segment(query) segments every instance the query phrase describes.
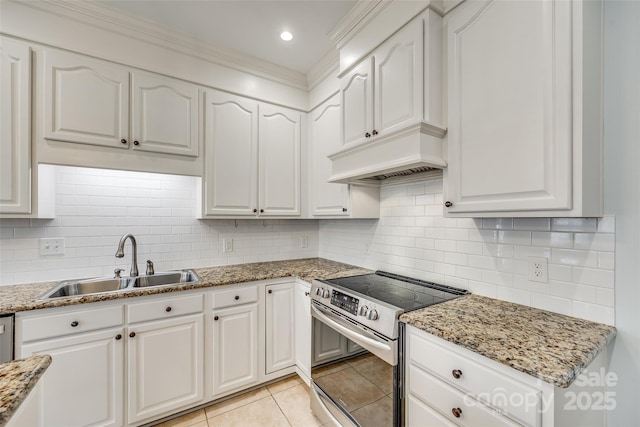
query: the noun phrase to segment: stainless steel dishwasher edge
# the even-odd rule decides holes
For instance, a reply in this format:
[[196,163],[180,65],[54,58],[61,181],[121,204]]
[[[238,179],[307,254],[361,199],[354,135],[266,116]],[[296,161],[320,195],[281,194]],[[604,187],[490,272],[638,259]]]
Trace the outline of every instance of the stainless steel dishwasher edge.
[[14,315],[8,315],[0,317],[0,363],[8,362],[14,359]]

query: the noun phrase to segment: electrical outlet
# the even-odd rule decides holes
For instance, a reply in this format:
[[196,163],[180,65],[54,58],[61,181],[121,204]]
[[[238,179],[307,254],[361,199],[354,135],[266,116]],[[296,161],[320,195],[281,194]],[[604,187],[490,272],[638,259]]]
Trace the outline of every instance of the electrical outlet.
[[42,238],[39,240],[40,250],[40,255],[43,256],[64,255],[65,251],[65,238]]
[[308,248],[308,236],[302,236],[300,239],[300,247],[303,248]]
[[223,238],[222,243],[223,241],[223,252],[233,252],[233,239],[231,238]]
[[535,257],[529,257],[528,260],[529,261],[528,278],[531,281],[546,283],[548,282],[548,262],[547,258]]

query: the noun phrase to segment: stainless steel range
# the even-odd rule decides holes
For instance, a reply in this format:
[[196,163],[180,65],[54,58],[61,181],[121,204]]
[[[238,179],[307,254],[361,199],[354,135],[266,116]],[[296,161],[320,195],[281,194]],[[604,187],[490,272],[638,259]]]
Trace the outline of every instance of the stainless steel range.
[[384,272],[378,270],[376,273],[328,280],[313,280],[311,292],[311,313],[313,318],[312,339],[312,386],[311,407],[315,415],[324,423],[331,422],[338,426],[387,427],[397,427],[403,424],[403,360],[404,325],[397,320],[404,313],[465,295],[467,291]]

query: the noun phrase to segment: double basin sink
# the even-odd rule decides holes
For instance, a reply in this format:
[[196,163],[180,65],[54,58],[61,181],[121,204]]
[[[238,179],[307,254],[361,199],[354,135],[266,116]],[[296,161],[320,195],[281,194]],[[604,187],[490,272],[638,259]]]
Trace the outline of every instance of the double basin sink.
[[43,300],[66,297],[101,294],[126,291],[151,287],[166,286],[182,284],[195,284],[200,283],[201,279],[193,270],[176,270],[178,271],[160,272],[150,275],[144,275],[128,277],[102,278],[97,278],[77,280],[70,280],[61,282],[53,289],[40,297],[39,299]]

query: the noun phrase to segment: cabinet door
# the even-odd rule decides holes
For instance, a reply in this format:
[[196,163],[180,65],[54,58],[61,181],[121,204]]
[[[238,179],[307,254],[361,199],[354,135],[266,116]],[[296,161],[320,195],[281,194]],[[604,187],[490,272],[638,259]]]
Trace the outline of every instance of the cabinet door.
[[560,1],[528,2],[487,1],[464,3],[450,14],[446,27],[447,46],[449,123],[448,136],[449,163],[446,172],[445,199],[453,204],[444,211],[451,213],[467,212],[559,210],[572,208],[572,91],[571,80],[572,52],[571,39],[572,35],[571,2]]
[[448,420],[437,411],[411,394],[407,394],[406,415],[406,423],[407,427],[421,427],[425,426],[434,427],[453,427],[456,425]]
[[123,386],[124,370],[123,366],[124,350],[123,329],[119,328],[36,342],[21,347],[20,358],[38,354],[49,354],[52,358],[52,362],[39,381],[41,385],[43,418],[47,426],[56,427],[81,426],[121,426],[124,422],[123,417],[124,391]]
[[294,303],[295,283],[286,283],[266,286],[266,363],[266,375],[273,372],[295,365],[294,316]]
[[296,364],[298,368],[307,378],[311,378],[311,321],[310,298],[309,294],[310,290],[310,286],[298,283],[295,288],[295,321],[294,325],[295,331],[295,346]]
[[409,24],[381,46],[375,53],[375,74],[374,128],[381,136],[394,129],[410,123],[421,121],[423,114],[423,82],[424,78],[423,67],[423,19],[417,19]]
[[4,37],[0,37],[0,150],[2,154],[0,158],[0,213],[31,213],[31,97],[30,93],[31,81],[31,49],[26,45]]
[[345,216],[349,215],[349,186],[345,184],[327,183],[332,173],[332,162],[327,156],[343,148],[340,133],[340,97],[336,95],[312,111],[310,117],[310,156],[311,171],[310,175],[312,212],[313,216],[332,215],[338,215]]
[[204,181],[205,215],[247,215],[254,216],[257,209],[257,185],[258,125],[257,104],[250,100],[216,91],[210,90],[205,93],[205,174]]
[[374,59],[372,57],[365,60],[357,66],[349,73],[341,78],[341,101],[342,111],[341,120],[342,140],[344,144],[352,143],[357,141],[364,140],[367,132],[370,136],[373,129],[373,71]]
[[203,333],[204,315],[198,314],[170,319],[143,323],[129,326],[128,331],[128,423],[134,424],[154,416],[171,414],[180,408],[185,408],[202,400],[204,395],[203,378],[203,352],[204,337]]
[[300,215],[300,182],[301,114],[296,111],[264,104],[260,104],[259,117],[259,207],[261,216],[293,216]]
[[194,85],[158,75],[143,73],[134,73],[132,77],[132,91],[133,95],[132,114],[132,134],[134,149],[144,151],[191,156],[198,156],[198,87]]
[[42,71],[42,79],[44,98],[43,136],[45,140],[70,142],[124,148],[128,148],[129,106],[129,72],[123,68],[101,61],[73,54],[47,50],[43,52]]
[[214,311],[213,330],[213,391],[214,397],[255,384],[258,379],[258,327],[257,318],[258,308],[257,304],[248,304],[242,306]]
[[316,320],[313,320],[313,352],[312,350],[313,358],[312,365],[342,357],[346,354],[346,339],[340,334],[330,327]]

